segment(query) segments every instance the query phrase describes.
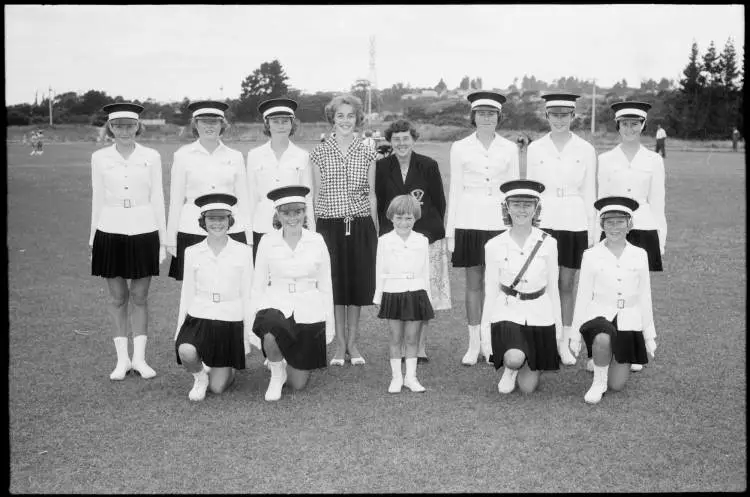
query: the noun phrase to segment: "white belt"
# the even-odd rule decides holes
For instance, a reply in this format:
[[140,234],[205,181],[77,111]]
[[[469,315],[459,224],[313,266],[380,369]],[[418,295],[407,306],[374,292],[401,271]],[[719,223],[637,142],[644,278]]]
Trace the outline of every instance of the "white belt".
[[[638,305],[639,298],[637,295],[633,295],[626,298],[619,298],[615,300],[614,305],[619,309],[630,308],[634,307]],[[613,304],[611,296],[594,295],[593,301],[600,305],[609,306]]]
[[107,201],[106,205],[114,207],[130,208],[140,206],[149,205],[151,201],[145,200],[137,200],[129,198],[123,199],[112,199]]
[[313,279],[275,279],[270,282],[269,286],[275,289],[291,293],[301,293],[318,289],[317,280]]
[[384,279],[389,280],[407,280],[411,281],[415,285],[424,287],[424,279],[420,277],[415,277],[415,274],[412,272],[407,272],[403,273],[387,273],[382,275]]
[[463,188],[464,192],[475,192],[478,194],[489,196],[495,196],[499,197],[504,196],[500,190],[498,185],[488,185],[486,186],[464,186]]
[[201,291],[200,290],[196,292],[196,296],[203,299],[206,299],[214,303],[223,303],[240,300],[240,296],[237,294],[231,294],[226,292],[222,293],[221,292]]

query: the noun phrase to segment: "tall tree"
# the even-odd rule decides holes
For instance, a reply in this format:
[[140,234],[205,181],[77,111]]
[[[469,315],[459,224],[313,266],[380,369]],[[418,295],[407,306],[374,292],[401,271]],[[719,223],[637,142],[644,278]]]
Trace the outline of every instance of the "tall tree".
[[683,71],[683,77],[680,81],[680,98],[676,99],[675,104],[675,108],[680,118],[675,122],[680,124],[678,132],[683,138],[688,138],[692,136],[693,132],[697,125],[696,120],[696,109],[695,105],[699,100],[702,87],[700,80],[701,65],[698,59],[699,55],[698,46],[695,40],[692,45],[688,64]]
[[285,96],[288,90],[288,86],[286,82],[289,79],[279,61],[276,59],[270,62],[265,62],[251,74],[245,78],[241,84],[241,92],[236,112],[237,119],[246,119],[253,120],[258,119],[257,106],[263,99]]
[[470,80],[469,76],[464,76],[461,81],[459,87],[462,90],[469,90],[470,88]]
[[440,94],[441,94],[447,90],[447,85],[444,81],[442,77],[439,82],[434,88],[434,90]]

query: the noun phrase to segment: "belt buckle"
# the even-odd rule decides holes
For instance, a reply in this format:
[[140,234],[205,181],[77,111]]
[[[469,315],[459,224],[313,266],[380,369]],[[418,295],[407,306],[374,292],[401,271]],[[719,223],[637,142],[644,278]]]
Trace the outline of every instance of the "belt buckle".
[[130,199],[125,199],[124,198],[123,203],[124,208],[131,208],[131,203]]
[[413,279],[414,277],[414,273],[412,272],[407,272],[409,273],[405,273],[405,278],[408,279]]
[[288,292],[291,293],[296,293],[296,283],[289,283],[288,286]]
[[558,198],[559,197],[564,197],[565,195],[565,189],[563,188],[557,188],[556,190]]
[[619,309],[623,309],[625,304],[625,299],[618,299],[617,302],[617,308]]
[[221,297],[220,293],[212,293],[212,299],[213,303],[220,303],[221,301]]

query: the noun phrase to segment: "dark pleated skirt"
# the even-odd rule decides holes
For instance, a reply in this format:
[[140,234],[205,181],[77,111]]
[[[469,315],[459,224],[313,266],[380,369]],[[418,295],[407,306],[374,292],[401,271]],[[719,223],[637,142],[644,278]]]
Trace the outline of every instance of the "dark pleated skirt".
[[[659,272],[663,271],[662,261],[659,242],[658,230],[641,230],[633,229],[626,235],[626,240],[632,244],[645,250],[647,253],[649,265],[650,272]],[[604,240],[606,235],[603,231],[599,240]]]
[[[184,273],[184,252],[186,248],[202,241],[208,236],[179,232],[177,234],[177,244],[176,249],[177,253],[177,257],[172,256],[168,275],[178,281],[182,281]],[[229,236],[236,241],[247,244],[247,240],[244,232],[238,233],[230,233]]]
[[178,334],[175,344],[175,351],[178,364],[182,364],[178,351],[181,344],[186,343],[194,346],[198,350],[198,355],[203,363],[210,367],[231,367],[238,370],[245,369],[244,330],[243,321],[229,321],[213,320],[193,317],[188,314]]
[[253,326],[253,332],[261,339],[261,347],[264,357],[266,356],[263,344],[264,336],[269,333],[273,335],[280,350],[288,365],[299,370],[311,370],[326,367],[326,345],[325,322],[311,323],[296,323],[293,315],[286,319],[279,309],[267,308],[258,311]]
[[255,264],[259,243],[261,239],[265,233],[261,233],[255,232],[253,230],[253,244],[252,249],[253,263],[253,267]]
[[121,277],[127,279],[136,279],[159,275],[159,257],[160,243],[158,231],[134,235],[128,235],[104,232],[96,230],[93,243],[91,267],[92,275],[107,278]]
[[375,288],[375,265],[378,240],[372,217],[355,217],[351,223],[350,236],[345,235],[345,224],[342,218],[318,218],[316,225],[317,232],[321,234],[327,246],[331,261],[332,280],[334,305],[344,305],[365,306],[372,305]]
[[453,267],[470,267],[485,265],[485,244],[491,239],[505,231],[506,230],[494,230],[490,231],[470,229],[455,229],[454,250],[452,256],[452,263]]
[[575,232],[562,230],[556,230],[548,228],[541,229],[548,233],[557,241],[558,255],[558,266],[579,270],[582,262],[583,253],[588,247],[588,231],[579,231]]
[[378,318],[399,320],[406,321],[422,321],[429,320],[434,318],[434,311],[426,291],[422,290],[393,293],[383,292]]
[[592,356],[592,346],[595,336],[600,333],[604,333],[609,334],[612,351],[616,361],[622,364],[628,363],[633,364],[648,364],[648,358],[644,338],[642,332],[638,331],[618,330],[617,325],[617,316],[611,322],[601,316],[588,321],[581,326],[580,331],[587,348],[587,354],[590,359]]
[[502,321],[491,324],[491,341],[493,354],[489,360],[494,363],[495,369],[502,367],[505,352],[510,349],[518,349],[524,353],[530,369],[534,371],[541,370],[559,370],[560,358],[558,352],[554,325],[544,326],[536,326],[522,325],[509,321]]

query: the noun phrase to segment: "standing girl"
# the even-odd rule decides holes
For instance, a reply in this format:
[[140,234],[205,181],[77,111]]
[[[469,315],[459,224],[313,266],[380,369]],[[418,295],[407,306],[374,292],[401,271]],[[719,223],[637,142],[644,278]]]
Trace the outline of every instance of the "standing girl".
[[516,144],[500,136],[496,131],[500,121],[500,112],[506,99],[502,94],[481,91],[472,93],[467,97],[471,105],[470,123],[477,128],[477,132],[452,144],[450,152],[450,181],[446,228],[448,250],[453,252],[452,259],[453,267],[466,267],[466,289],[465,298],[469,336],[469,348],[461,360],[464,365],[476,364],[480,350],[489,363],[490,347],[488,330],[479,331],[482,316],[485,243],[506,229],[501,213],[503,197],[499,187],[504,182],[519,178],[519,152]]
[[[433,318],[434,314],[430,299],[430,276],[429,243],[428,238],[412,229],[415,223],[421,216],[421,207],[413,195],[397,195],[390,203],[385,215],[393,225],[393,230],[380,237],[378,241],[376,267],[376,287],[373,302],[379,306],[378,318],[388,320],[391,332],[389,346],[392,379],[388,389],[389,393],[398,393],[404,385],[414,392],[421,392],[425,390],[416,378],[417,358],[419,338],[423,323]],[[402,375],[401,367],[403,342],[405,342],[405,353],[406,375]]]
[[[144,107],[131,103],[109,104],[102,109],[108,114],[106,133],[115,140],[114,145],[96,151],[92,156],[92,211],[89,244],[92,248],[92,275],[105,277],[109,289],[111,314],[115,322],[114,341],[117,354],[117,364],[109,378],[113,380],[123,380],[132,367],[143,378],[153,378],[156,373],[145,361],[148,320],[148,294],[151,278],[159,274],[159,265],[166,257],[165,246],[165,213],[160,155],[156,150],[138,145],[134,139],[142,133],[143,127],[138,118]],[[132,306],[133,360],[128,357],[128,337],[131,326],[128,310],[131,302]]]

